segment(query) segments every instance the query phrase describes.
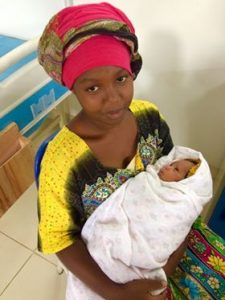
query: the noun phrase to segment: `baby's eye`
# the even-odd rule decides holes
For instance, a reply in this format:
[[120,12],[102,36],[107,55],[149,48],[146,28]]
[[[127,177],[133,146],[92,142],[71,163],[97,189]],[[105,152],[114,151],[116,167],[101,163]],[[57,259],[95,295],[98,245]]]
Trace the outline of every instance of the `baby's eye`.
[[92,93],[97,91],[99,88],[98,86],[93,86],[88,88],[87,87],[87,91]]
[[121,76],[117,78],[117,81],[121,83],[125,82],[128,76],[124,76],[126,75],[122,76]]

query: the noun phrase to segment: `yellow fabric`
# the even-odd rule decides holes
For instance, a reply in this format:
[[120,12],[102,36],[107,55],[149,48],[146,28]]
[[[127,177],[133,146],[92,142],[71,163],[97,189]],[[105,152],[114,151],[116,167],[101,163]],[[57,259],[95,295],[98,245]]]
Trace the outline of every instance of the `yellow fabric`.
[[126,168],[130,170],[135,170],[135,157],[134,157],[127,166]]
[[[78,136],[72,132],[65,126],[49,144],[45,153],[41,166],[41,172],[39,178],[39,191],[38,195],[39,213],[39,250],[45,253],[55,253],[65,248],[74,243],[75,239],[71,232],[79,231],[78,225],[74,224],[74,219],[73,212],[70,211],[68,196],[68,180],[71,170],[79,170],[80,166],[85,164],[93,155],[87,144]],[[158,111],[155,105],[149,102],[140,100],[133,100],[130,108],[136,118],[141,114],[151,111],[158,115]],[[134,158],[136,172],[144,170],[144,166],[138,150]],[[97,179],[104,181],[113,179],[113,175],[107,179]],[[91,189],[93,185],[89,185],[87,189]],[[118,176],[118,171],[114,176]]]
[[70,216],[69,217],[67,206],[65,200],[65,192],[66,194],[65,184],[69,171],[84,153],[88,151],[88,147],[80,138],[64,127],[50,144],[47,149],[41,165],[41,171],[39,179],[39,206],[41,210],[41,216],[39,226],[39,234],[45,242],[42,245],[42,252],[49,253],[56,252],[72,244],[71,240],[67,233],[69,228],[75,226]]
[[201,163],[201,161],[200,160],[196,160],[196,164],[190,169],[187,175],[187,177],[189,177],[195,174],[196,170],[197,170]]

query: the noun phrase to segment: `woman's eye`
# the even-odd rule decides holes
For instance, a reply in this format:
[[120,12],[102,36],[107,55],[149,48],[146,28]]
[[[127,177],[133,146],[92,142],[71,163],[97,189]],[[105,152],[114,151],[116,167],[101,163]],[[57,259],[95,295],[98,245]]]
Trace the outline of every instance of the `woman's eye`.
[[86,89],[88,90],[86,91],[91,92],[95,92],[100,88],[97,86],[93,86]]
[[122,76],[118,78],[117,77],[117,81],[122,83],[126,81],[127,77],[128,76]]

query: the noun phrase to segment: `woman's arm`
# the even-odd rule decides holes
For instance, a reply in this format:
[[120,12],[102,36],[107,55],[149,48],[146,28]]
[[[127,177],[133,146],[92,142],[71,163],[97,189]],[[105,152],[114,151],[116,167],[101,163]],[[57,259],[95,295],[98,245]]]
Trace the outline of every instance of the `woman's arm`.
[[135,280],[131,282],[124,284],[120,284],[116,283],[111,280],[103,273],[99,267],[92,258],[89,253],[83,241],[80,238],[76,243],[57,253],[57,255],[64,265],[82,281],[92,289],[96,293],[108,300],[122,300],[126,299],[133,300],[142,300],[146,299],[151,300],[161,300],[165,299],[165,293],[161,295],[153,297],[149,295],[150,292],[164,287],[165,285],[159,281],[151,280]]
[[168,278],[169,277],[174,273],[177,266],[179,262],[183,256],[184,253],[187,247],[188,241],[188,236],[187,236],[184,241],[179,247],[169,258],[166,265],[165,264],[164,268],[163,268]]

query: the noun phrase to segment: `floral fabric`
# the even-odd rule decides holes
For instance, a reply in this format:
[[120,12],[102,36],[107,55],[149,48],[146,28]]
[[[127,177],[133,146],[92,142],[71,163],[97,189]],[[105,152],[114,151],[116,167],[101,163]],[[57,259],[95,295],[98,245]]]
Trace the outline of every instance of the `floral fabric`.
[[168,294],[167,299],[181,300],[185,299],[196,300],[211,300],[209,299],[225,300],[225,241],[211,230],[198,218],[194,224],[189,235],[188,247],[174,275],[170,278],[169,283],[170,291]]

